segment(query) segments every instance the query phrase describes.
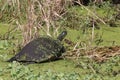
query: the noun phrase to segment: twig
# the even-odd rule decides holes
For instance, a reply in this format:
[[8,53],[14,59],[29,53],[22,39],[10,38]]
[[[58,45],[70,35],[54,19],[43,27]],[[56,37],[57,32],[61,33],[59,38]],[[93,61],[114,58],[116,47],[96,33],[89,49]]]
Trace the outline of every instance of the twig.
[[90,10],[79,2],[78,1],[74,1],[77,3],[89,12],[102,22],[104,24],[106,24],[104,21],[95,14]]
[[88,63],[89,68],[93,71],[94,75],[96,72],[93,67],[89,64]]

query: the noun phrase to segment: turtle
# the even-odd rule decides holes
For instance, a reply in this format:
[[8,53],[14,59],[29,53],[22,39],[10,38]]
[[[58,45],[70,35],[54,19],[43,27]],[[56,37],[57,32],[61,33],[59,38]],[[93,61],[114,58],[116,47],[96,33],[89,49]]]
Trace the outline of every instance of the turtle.
[[18,53],[7,61],[10,62],[14,62],[12,61],[23,62],[29,62],[36,63],[40,63],[48,61],[53,61],[59,59],[62,54],[63,53],[65,52],[65,48],[61,42],[65,37],[67,35],[67,31],[63,31],[57,38],[58,39],[53,39],[53,38],[48,36],[44,37],[40,37],[36,39],[33,40],[24,46],[19,53]]

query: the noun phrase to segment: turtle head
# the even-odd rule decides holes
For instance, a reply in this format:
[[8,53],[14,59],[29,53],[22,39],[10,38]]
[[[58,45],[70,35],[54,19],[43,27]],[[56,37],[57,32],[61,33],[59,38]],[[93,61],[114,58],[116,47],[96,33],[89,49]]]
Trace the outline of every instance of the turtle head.
[[64,31],[60,34],[59,35],[57,38],[58,40],[62,41],[65,37],[67,35],[67,31]]

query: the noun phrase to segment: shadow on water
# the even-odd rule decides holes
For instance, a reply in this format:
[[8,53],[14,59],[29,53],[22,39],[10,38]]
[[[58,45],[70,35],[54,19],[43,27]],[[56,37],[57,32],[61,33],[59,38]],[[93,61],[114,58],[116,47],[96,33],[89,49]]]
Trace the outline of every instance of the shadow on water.
[[60,60],[64,60],[62,58],[58,58],[54,60],[48,60],[40,62],[28,61],[20,61],[18,62],[24,65],[35,64],[40,64],[47,63],[56,62]]

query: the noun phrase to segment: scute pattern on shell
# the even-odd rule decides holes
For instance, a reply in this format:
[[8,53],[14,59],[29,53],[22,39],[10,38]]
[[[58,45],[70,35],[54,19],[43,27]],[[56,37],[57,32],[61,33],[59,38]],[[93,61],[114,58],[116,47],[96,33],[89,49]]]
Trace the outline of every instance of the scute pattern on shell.
[[59,40],[54,40],[53,38],[49,37],[42,37],[38,38],[34,40],[29,43],[17,54],[8,61],[12,61],[16,60],[14,61],[25,62],[42,62],[51,60],[55,60],[56,59],[60,56],[61,56],[61,55],[64,51],[64,47]]

